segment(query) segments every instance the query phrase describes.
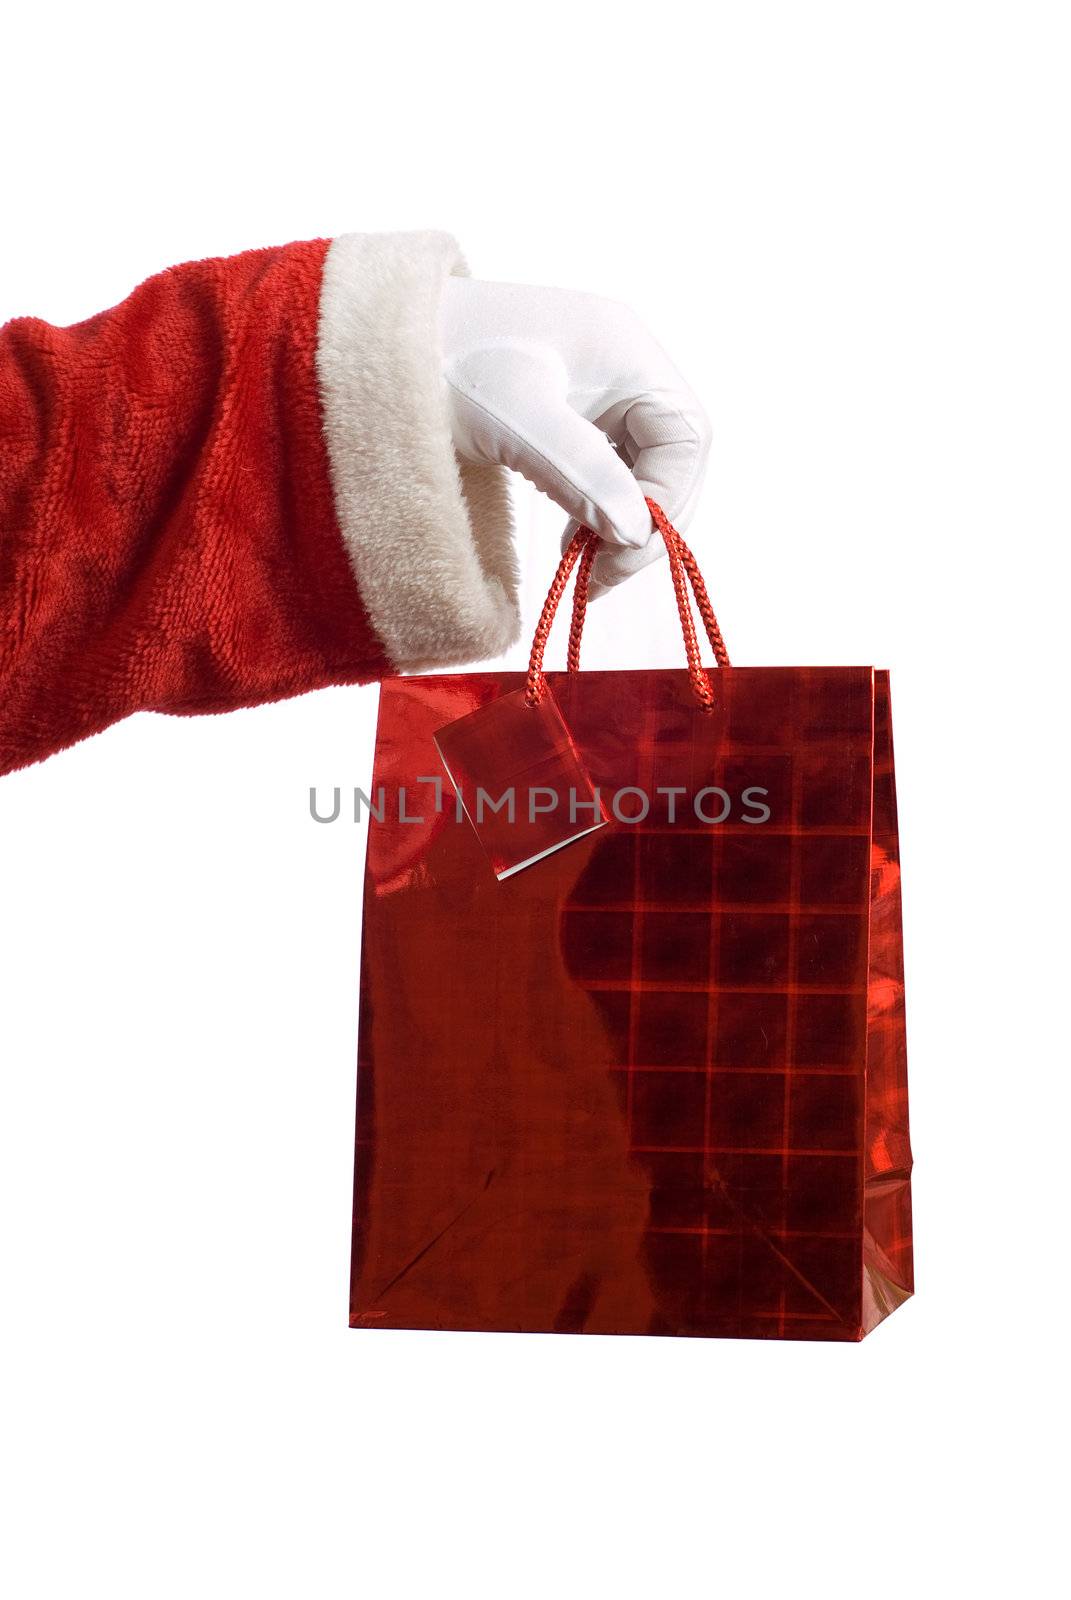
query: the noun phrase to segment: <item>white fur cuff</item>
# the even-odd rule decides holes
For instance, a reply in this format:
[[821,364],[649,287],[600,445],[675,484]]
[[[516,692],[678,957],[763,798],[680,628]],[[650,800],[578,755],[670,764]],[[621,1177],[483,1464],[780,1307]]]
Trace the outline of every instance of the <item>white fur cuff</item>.
[[457,461],[450,434],[442,375],[438,320],[443,278],[466,270],[456,243],[444,233],[345,235],[333,240],[325,260],[320,302],[317,367],[337,516],[365,606],[392,663],[400,671],[463,664],[503,653],[519,634],[518,585],[506,469]]

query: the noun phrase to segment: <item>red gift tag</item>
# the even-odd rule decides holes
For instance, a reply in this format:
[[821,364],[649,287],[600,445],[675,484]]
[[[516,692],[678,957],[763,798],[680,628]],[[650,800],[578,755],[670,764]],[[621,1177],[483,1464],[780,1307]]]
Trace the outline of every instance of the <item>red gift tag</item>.
[[436,747],[465,812],[491,862],[496,878],[504,879],[606,824],[601,798],[581,762],[564,719],[548,689],[535,705],[530,703],[523,689],[495,700],[440,730],[435,736]]

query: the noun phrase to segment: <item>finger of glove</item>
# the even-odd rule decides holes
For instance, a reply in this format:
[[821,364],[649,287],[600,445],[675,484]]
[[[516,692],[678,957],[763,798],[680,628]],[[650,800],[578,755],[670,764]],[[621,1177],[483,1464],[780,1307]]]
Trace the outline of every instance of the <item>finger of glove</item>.
[[[665,557],[665,544],[660,534],[654,531],[646,546],[630,548],[603,544],[598,551],[589,582],[589,598],[594,600],[620,585],[633,575]],[[574,519],[567,526],[561,540],[563,554],[570,544],[579,525]]]
[[656,534],[644,548],[602,547],[596,557],[592,570],[589,588],[589,598],[595,600],[623,583],[629,578],[653,564],[665,558],[666,552],[662,538]]
[[686,391],[679,394],[652,394],[637,399],[627,410],[622,420],[624,444],[632,464],[632,472],[646,495],[655,500],[674,524],[686,529],[694,510],[703,482],[711,446],[711,427],[699,404]]
[[[683,530],[689,526],[699,498],[710,452],[711,430],[702,409],[683,384],[679,393],[642,396],[604,419],[632,463],[631,471],[645,494],[656,501],[675,525]],[[589,595],[594,600],[664,555],[664,542],[654,533],[637,562],[632,551],[603,550],[597,558],[593,571]],[[566,528],[562,549],[568,545],[577,527],[575,521]]]
[[603,431],[568,405],[564,370],[560,378],[543,363],[514,358],[508,364],[499,357],[492,383],[461,390],[454,384],[453,404],[467,448],[480,459],[494,460],[521,473],[577,521],[594,528],[602,539],[616,545],[645,545],[652,529],[643,491]]

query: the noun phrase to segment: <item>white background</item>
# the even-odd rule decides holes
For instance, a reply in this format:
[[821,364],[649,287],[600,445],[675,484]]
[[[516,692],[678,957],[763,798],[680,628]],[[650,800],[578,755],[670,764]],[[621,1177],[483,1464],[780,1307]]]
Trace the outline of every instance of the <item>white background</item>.
[[[346,689],[224,718],[139,717],[0,785],[0,1309],[3,1489],[0,1582],[10,1596],[405,1597],[861,1594],[1059,1592],[1067,1237],[1066,700],[1069,312],[1067,7],[1026,3],[527,5],[184,4],[8,7],[2,27],[0,319],[27,311],[64,324],[95,312],[170,261],[351,229],[440,226],[456,232],[478,274],[596,289],[636,305],[707,403],[717,445],[694,538],[734,657],[741,663],[871,662],[892,667],[904,857],[919,1295],[860,1347],[348,1332],[346,1315],[362,832],[309,820],[308,786],[368,783],[376,692]],[[647,573],[592,613],[588,664],[678,661],[665,568]],[[531,622],[554,565],[561,517],[525,490],[517,495]]]

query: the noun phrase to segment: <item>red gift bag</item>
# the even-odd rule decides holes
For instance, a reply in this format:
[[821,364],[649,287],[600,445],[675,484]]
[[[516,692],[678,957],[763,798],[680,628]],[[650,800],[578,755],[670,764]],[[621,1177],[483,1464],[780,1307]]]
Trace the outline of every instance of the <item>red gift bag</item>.
[[[899,864],[888,675],[870,668],[731,668],[691,553],[659,513],[685,632],[688,670],[576,672],[594,538],[582,529],[561,564],[538,630],[530,672],[396,678],[382,684],[364,908],[351,1325],[361,1327],[664,1334],[858,1340],[913,1292]],[[515,778],[525,868],[502,869],[513,839],[501,794],[478,820],[473,796],[482,765]],[[542,647],[570,569],[580,559],[567,673],[542,674]],[[707,673],[699,663],[687,579],[722,671]],[[547,798],[569,773],[582,826]],[[524,811],[525,766],[539,773],[540,804]]]

